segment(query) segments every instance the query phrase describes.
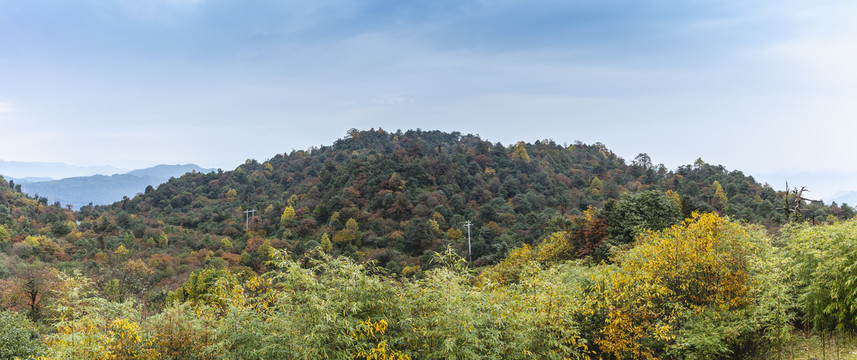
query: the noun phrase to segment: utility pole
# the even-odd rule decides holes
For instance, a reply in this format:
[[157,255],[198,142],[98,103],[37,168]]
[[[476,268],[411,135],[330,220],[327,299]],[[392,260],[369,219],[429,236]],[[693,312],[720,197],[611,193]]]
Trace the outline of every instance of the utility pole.
[[472,263],[471,241],[471,235],[470,228],[472,225],[472,223],[468,220],[465,224],[464,226],[466,226],[468,230],[468,254],[470,262]]
[[254,209],[250,210],[245,210],[244,212],[246,216],[245,230],[248,230],[249,228],[249,219],[251,216],[251,212],[252,214],[252,216],[255,217],[256,210]]

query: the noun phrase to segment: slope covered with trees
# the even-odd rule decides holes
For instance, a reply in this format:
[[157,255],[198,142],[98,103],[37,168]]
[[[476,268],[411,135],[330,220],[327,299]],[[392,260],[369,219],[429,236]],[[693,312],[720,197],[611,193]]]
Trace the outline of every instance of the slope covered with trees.
[[[463,252],[467,221],[472,221],[472,254],[476,264],[495,263],[512,248],[535,243],[556,229],[590,227],[581,255],[604,248],[606,244],[630,242],[634,226],[659,229],[675,223],[695,212],[718,212],[734,219],[773,227],[786,222],[782,194],[738,171],[730,171],[701,161],[670,171],[641,154],[629,164],[600,144],[561,145],[549,140],[507,146],[482,140],[478,136],[432,131],[385,132],[352,130],[347,137],[329,146],[277,155],[262,163],[250,159],[233,171],[189,174],[110,207],[86,208],[79,213],[86,224],[94,224],[99,218],[117,226],[115,232],[131,231],[136,239],[154,238],[169,228],[181,233],[177,243],[196,249],[220,250],[224,236],[233,246],[222,251],[244,256],[243,263],[256,268],[261,264],[243,253],[248,244],[267,241],[277,248],[287,247],[296,254],[330,240],[334,252],[360,260],[373,259],[399,273],[405,266],[426,266],[426,251],[438,251],[450,243]],[[798,215],[820,223],[854,216],[852,208],[811,202]],[[678,212],[656,214],[657,218],[643,219],[656,213],[668,196],[678,207]],[[595,208],[594,219],[583,221],[583,212]],[[648,190],[653,195],[646,199],[631,196]],[[248,221],[247,210],[256,210]],[[133,213],[137,220],[127,221]]]
[[[740,354],[761,354],[788,340],[792,327],[853,329],[853,287],[852,207],[801,200],[800,190],[779,192],[741,173],[698,161],[671,171],[641,154],[628,164],[601,144],[561,145],[549,140],[504,146],[469,135],[431,131],[353,131],[332,145],[277,155],[263,162],[249,160],[231,172],[191,173],[109,206],[86,206],[75,212],[20,193],[12,183],[0,182],[0,312],[16,357],[40,354],[50,358],[480,358],[728,358]],[[472,262],[467,259],[467,222],[471,222]],[[837,255],[832,258],[818,257],[818,251]]]

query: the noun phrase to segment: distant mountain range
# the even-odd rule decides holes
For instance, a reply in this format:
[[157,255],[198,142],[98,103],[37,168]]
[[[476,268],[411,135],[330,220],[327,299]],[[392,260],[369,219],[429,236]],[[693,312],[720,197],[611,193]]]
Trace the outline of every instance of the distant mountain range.
[[853,191],[848,192],[837,192],[832,200],[834,202],[841,205],[841,204],[845,203],[849,205],[853,205],[857,204],[857,192]]
[[846,203],[853,206],[857,204],[857,171],[842,170],[844,171],[798,171],[766,172],[754,174],[754,178],[760,182],[770,184],[775,190],[782,191],[786,186],[786,182],[791,187],[800,187],[805,186],[808,191],[804,193],[807,198],[815,200],[822,200],[826,205],[835,202],[839,204]]
[[[7,180],[11,180],[21,185],[22,191],[32,196],[47,198],[49,203],[59,202],[64,205],[70,205],[75,209],[91,203],[95,205],[107,205],[120,200],[126,196],[130,198],[144,191],[147,186],[156,186],[165,182],[174,177],[178,177],[186,173],[194,171],[204,173],[215,171],[217,169],[205,169],[193,164],[184,165],[158,165],[150,168],[134,170],[123,174],[82,176],[70,177],[57,180],[43,177],[25,177],[21,178],[7,177]],[[32,167],[39,174],[47,172],[48,167]]]

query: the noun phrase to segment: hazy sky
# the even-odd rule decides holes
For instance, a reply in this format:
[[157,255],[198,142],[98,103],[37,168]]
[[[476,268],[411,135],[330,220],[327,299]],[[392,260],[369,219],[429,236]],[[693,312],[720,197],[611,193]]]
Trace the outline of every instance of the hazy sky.
[[699,158],[749,173],[811,171],[857,171],[857,121],[857,2],[813,0],[715,0],[401,1],[62,0],[0,0],[0,160],[49,161],[130,168],[161,163],[189,163],[231,169],[248,158],[264,160],[278,153],[331,143],[351,128],[434,129],[480,134],[485,139],[506,144],[550,138],[558,142],[602,142],[628,161],[641,151],[672,168]]

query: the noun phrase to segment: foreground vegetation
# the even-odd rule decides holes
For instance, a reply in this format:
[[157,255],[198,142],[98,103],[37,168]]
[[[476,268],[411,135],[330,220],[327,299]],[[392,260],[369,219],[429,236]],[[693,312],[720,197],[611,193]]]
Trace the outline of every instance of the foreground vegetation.
[[838,349],[846,354],[856,325],[857,229],[853,207],[803,199],[801,189],[776,190],[736,171],[698,161],[671,172],[642,154],[628,164],[600,144],[559,145],[550,140],[506,146],[459,133],[354,131],[331,146],[279,155],[262,163],[250,160],[233,171],[206,174],[190,173],[137,196],[106,207],[85,206],[78,212],[20,193],[19,186],[0,178],[0,358],[102,359],[409,359],[577,358],[582,359],[697,359],[823,357]]
[[[857,277],[857,220],[820,226],[788,225],[774,241],[761,228],[737,224],[715,214],[702,214],[660,231],[645,231],[632,248],[615,250],[611,263],[592,264],[563,258],[563,249],[573,246],[562,233],[551,236],[538,246],[519,249],[499,264],[477,272],[450,249],[434,256],[435,267],[419,278],[392,278],[383,268],[314,250],[295,261],[282,251],[271,250],[270,271],[258,276],[211,265],[195,272],[182,287],[168,295],[168,306],[156,314],[143,315],[133,301],[111,301],[100,296],[91,280],[78,273],[60,273],[46,308],[44,325],[35,327],[24,315],[3,311],[3,356],[38,357],[49,359],[304,359],[333,358],[388,359],[449,359],[536,358],[689,359],[750,358],[797,346],[794,328],[850,332],[856,328],[853,283]],[[854,343],[839,335],[844,346]]]

